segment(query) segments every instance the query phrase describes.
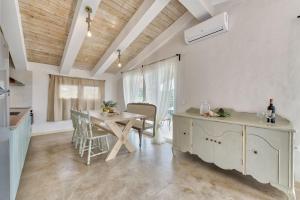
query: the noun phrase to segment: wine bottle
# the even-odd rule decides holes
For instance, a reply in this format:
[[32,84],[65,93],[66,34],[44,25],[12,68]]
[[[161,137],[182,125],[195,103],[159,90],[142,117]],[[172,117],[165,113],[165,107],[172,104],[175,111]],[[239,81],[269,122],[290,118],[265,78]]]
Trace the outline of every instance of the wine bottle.
[[267,109],[267,122],[270,123],[275,123],[275,106],[273,104],[273,99],[270,99],[270,103]]

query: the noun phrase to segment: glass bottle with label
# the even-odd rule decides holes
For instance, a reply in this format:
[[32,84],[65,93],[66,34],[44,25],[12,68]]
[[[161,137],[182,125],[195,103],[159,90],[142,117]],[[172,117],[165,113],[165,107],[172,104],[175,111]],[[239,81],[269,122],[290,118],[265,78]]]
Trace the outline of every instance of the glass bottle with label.
[[273,99],[270,99],[270,103],[267,109],[267,122],[270,123],[275,123],[275,106],[273,104]]

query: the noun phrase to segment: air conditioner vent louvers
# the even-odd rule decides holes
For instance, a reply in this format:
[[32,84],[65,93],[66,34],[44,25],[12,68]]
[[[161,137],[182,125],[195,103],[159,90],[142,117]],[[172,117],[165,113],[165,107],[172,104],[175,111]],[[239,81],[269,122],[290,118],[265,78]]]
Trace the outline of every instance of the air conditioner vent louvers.
[[204,38],[212,35],[222,31],[224,30],[223,26],[222,28],[210,33],[196,37],[197,38],[187,41],[190,43],[194,41],[196,41],[200,39],[203,39]]
[[186,43],[191,44],[198,41],[212,37],[215,35],[228,31],[228,15],[226,12],[219,15],[213,17],[189,29],[185,30],[184,34]]

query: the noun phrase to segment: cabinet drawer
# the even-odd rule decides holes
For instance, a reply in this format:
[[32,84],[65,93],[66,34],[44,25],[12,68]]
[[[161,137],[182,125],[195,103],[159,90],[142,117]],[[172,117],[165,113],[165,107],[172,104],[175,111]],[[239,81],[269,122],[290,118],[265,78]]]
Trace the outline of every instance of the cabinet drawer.
[[192,120],[188,118],[176,116],[174,116],[173,119],[173,147],[183,152],[186,152],[191,150],[191,130]]

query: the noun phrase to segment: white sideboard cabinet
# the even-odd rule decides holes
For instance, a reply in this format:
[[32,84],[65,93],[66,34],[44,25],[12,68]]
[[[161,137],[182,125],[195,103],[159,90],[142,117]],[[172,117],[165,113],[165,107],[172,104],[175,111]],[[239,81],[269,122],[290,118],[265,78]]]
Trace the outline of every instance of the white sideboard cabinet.
[[289,199],[296,199],[294,189],[293,147],[293,138],[294,130],[290,122],[278,115],[276,124],[268,124],[260,119],[253,113],[241,113],[230,110],[231,116],[226,118],[220,118],[216,117],[210,118],[203,117],[199,115],[198,109],[189,109],[188,112],[173,114],[173,149],[183,152],[188,152],[199,156],[203,161],[214,164],[223,169],[236,170],[245,175],[250,175],[258,181],[262,183],[269,183],[273,186],[286,193]]

